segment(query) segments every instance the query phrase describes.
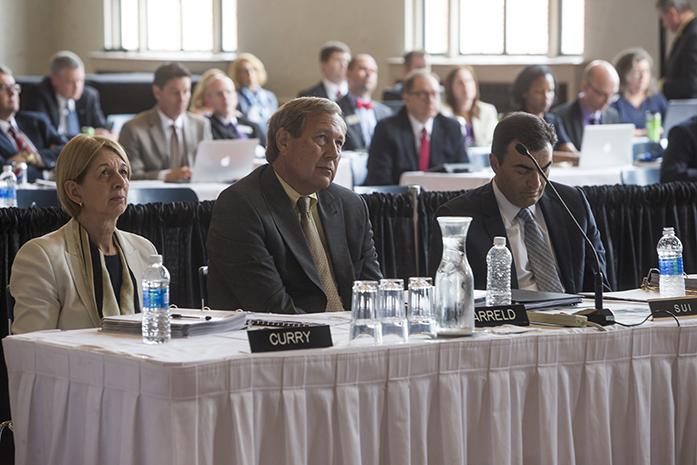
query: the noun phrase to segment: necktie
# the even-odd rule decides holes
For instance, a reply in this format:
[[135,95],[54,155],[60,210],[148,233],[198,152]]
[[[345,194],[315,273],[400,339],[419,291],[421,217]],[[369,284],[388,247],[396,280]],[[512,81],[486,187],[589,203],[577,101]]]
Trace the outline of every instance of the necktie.
[[80,133],[80,126],[77,114],[75,110],[70,108],[69,102],[66,102],[65,112],[66,116],[66,135],[73,136]]
[[545,242],[544,237],[531,212],[526,208],[519,211],[516,217],[524,222],[524,241],[527,251],[528,257],[537,286],[540,291],[555,292],[563,292],[563,287],[561,284],[550,246]]
[[235,123],[231,122],[230,121],[227,125],[228,129],[229,129],[233,139],[245,139],[246,137],[247,136],[240,132],[238,127]]
[[10,135],[14,141],[17,147],[18,153],[24,152],[28,151],[26,143],[24,139],[17,131],[14,127],[10,126],[8,131]]
[[357,99],[356,104],[356,108],[358,109],[362,109],[371,110],[373,107],[372,101],[369,100]]
[[590,125],[596,125],[600,123],[599,118],[598,118],[594,115],[589,118],[588,123]]
[[424,127],[421,132],[420,144],[419,157],[419,170],[424,171],[428,170],[429,166],[430,146],[430,142],[427,130]]
[[177,168],[181,166],[181,156],[180,145],[176,127],[173,123],[170,126],[171,133],[170,142],[170,169]]
[[11,125],[8,130],[9,135],[11,136],[16,145],[18,154],[23,153],[28,163],[37,166],[43,166],[43,161],[33,143],[27,138],[25,134]]
[[301,226],[311,253],[313,261],[318,271],[322,287],[327,299],[326,311],[339,311],[343,310],[343,306],[335,284],[325,250],[320,238],[318,230],[311,213],[310,208],[311,197],[305,196],[301,196],[297,202],[297,206],[300,213]]

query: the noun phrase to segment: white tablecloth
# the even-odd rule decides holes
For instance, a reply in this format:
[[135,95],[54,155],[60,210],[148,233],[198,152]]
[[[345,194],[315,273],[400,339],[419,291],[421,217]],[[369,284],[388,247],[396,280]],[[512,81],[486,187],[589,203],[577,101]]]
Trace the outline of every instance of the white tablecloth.
[[[265,464],[401,464],[574,464],[680,465],[697,463],[697,402],[694,398],[697,381],[697,326],[685,319],[679,329],[672,320],[632,329],[611,328],[607,333],[590,330],[541,330],[512,337],[483,332],[469,338],[357,349],[346,344],[348,323],[345,315],[319,315],[316,319],[332,319],[335,347],[322,350],[250,355],[244,332],[176,340],[164,346],[145,346],[140,339],[88,330],[69,332],[47,332],[9,337],[3,340],[9,375],[17,464],[180,464],[184,465]],[[636,321],[645,311],[629,316]]]
[[[414,185],[419,185],[428,191],[451,191],[465,189],[472,189],[488,183],[494,176],[494,171],[489,168],[480,171],[464,173],[437,173],[416,171],[402,173],[399,184],[403,186]],[[568,185],[577,186],[600,185],[612,185],[622,183],[621,171],[641,170],[646,168],[629,166],[618,168],[602,168],[588,169],[573,167],[553,167],[550,171],[549,179]]]

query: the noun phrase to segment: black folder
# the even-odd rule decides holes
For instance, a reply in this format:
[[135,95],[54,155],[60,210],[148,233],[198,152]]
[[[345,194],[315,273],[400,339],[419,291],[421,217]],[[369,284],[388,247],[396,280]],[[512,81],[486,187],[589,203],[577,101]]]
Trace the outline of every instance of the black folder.
[[564,306],[572,306],[582,302],[583,296],[576,294],[558,293],[527,290],[515,289],[511,289],[513,303],[523,304],[527,310],[541,309]]

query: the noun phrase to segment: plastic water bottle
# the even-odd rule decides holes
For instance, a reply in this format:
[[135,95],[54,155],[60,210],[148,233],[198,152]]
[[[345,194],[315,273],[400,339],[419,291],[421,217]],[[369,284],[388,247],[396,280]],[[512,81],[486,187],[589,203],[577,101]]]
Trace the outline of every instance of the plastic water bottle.
[[168,270],[162,265],[162,255],[150,255],[148,268],[144,272],[142,283],[143,294],[142,317],[142,332],[143,342],[150,344],[167,343],[171,338],[169,299],[169,290],[170,276]]
[[663,229],[663,236],[659,241],[657,245],[657,251],[659,259],[659,268],[660,272],[659,283],[660,297],[676,297],[685,295],[685,283],[683,273],[683,267],[682,254],[683,248],[672,227],[667,227]]
[[511,272],[512,256],[510,252],[506,247],[506,237],[494,237],[493,246],[489,251],[486,258],[487,264],[487,283],[486,306],[492,306],[507,305],[511,304]]
[[10,165],[4,165],[0,177],[0,208],[13,207],[17,207],[17,179],[13,171],[13,167]]

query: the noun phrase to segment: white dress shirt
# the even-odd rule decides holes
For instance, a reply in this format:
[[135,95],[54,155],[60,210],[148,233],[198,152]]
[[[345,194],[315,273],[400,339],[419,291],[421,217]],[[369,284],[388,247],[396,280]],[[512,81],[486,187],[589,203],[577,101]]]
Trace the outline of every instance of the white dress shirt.
[[421,139],[421,134],[423,129],[425,128],[428,135],[429,141],[431,138],[432,130],[433,128],[434,118],[430,118],[426,121],[422,123],[416,119],[410,114],[407,114],[414,134],[415,140],[416,151],[418,156],[420,151]]
[[[336,101],[348,93],[348,85],[347,81],[343,81],[339,84],[323,79],[322,81],[326,92],[330,100]],[[341,93],[338,97],[337,93]]]
[[[530,265],[524,240],[524,222],[516,217],[521,209],[509,201],[498,187],[495,178],[492,182],[494,193],[506,232],[514,261],[518,282],[519,289],[538,290]],[[543,213],[536,203],[528,208],[533,215],[537,224],[540,228],[556,264],[556,258],[552,247]]]

